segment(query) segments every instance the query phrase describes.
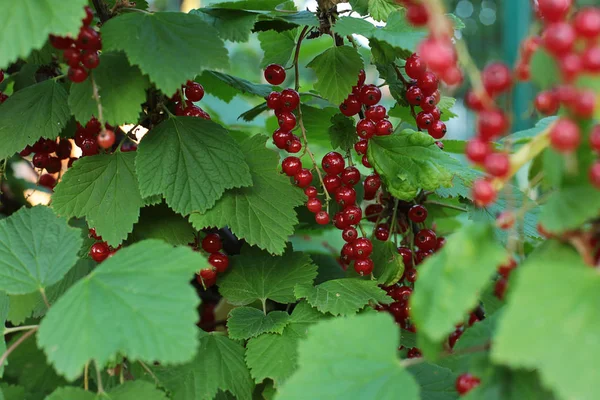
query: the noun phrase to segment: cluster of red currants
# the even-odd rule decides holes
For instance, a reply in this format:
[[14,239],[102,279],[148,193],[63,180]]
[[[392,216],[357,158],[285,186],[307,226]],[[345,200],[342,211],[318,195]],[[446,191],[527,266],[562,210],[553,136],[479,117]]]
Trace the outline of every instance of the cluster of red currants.
[[34,145],[25,147],[19,154],[24,158],[33,154],[32,163],[35,168],[45,169],[47,173],[41,175],[39,179],[38,184],[52,190],[57,182],[54,174],[59,173],[62,168],[62,160],[68,160],[69,167],[75,159],[70,157],[72,148],[71,142],[67,139],[60,139],[58,142],[54,139],[48,139],[40,138]]
[[185,86],[182,87],[182,90],[185,95],[186,99],[182,101],[180,92],[178,91],[175,95],[171,97],[171,100],[175,102],[175,114],[178,116],[184,116],[197,117],[210,120],[211,118],[209,114],[201,108],[192,103],[199,102],[204,96],[205,92],[202,85],[194,81],[187,81]]
[[221,237],[216,233],[208,233],[203,239],[201,243],[201,247],[205,252],[209,253],[208,261],[210,265],[210,267],[201,270],[195,275],[198,282],[206,287],[210,287],[216,283],[217,275],[218,273],[222,273],[226,271],[229,265],[229,259],[227,255],[221,252],[223,247]]
[[89,228],[89,237],[97,241],[97,242],[92,245],[89,251],[89,256],[95,261],[99,263],[110,257],[116,253],[121,247],[121,246],[115,249],[102,240],[101,236],[97,235],[94,228]]
[[406,97],[407,101],[412,107],[417,106],[423,109],[416,116],[415,120],[419,130],[426,130],[435,139],[440,139],[444,137],[447,130],[445,124],[440,120],[441,116],[441,112],[437,106],[441,98],[438,88],[439,82],[436,74],[428,70],[424,60],[416,54],[412,54],[406,61],[405,68],[405,72],[413,80],[407,83]]
[[107,124],[106,123],[103,130],[101,123],[94,117],[86,123],[85,127],[78,123],[74,139],[76,145],[81,148],[82,156],[98,155],[100,148],[105,149],[109,149],[115,144],[115,137],[114,128]]
[[76,39],[52,35],[49,36],[50,42],[53,47],[59,50],[63,50],[63,58],[67,65],[69,65],[68,76],[71,81],[75,83],[80,83],[86,80],[89,71],[98,67],[99,63],[99,56],[98,52],[102,47],[100,34],[96,30],[90,26],[93,20],[93,12],[87,5],[85,8],[86,15],[82,22],[83,24]]
[[[0,104],[4,103],[8,98],[8,95],[7,95],[1,91],[0,92]],[[1,84],[4,80],[4,71],[0,69],[0,82]]]
[[480,384],[480,379],[468,373],[465,373],[458,376],[455,382],[455,387],[457,391],[461,396],[466,394],[476,387]]

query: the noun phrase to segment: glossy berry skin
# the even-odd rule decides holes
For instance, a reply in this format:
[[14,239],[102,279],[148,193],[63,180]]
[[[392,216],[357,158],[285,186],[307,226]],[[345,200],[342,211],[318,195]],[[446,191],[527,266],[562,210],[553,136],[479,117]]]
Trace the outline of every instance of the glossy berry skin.
[[407,357],[410,358],[418,358],[422,356],[421,351],[417,348],[416,348],[412,347],[414,348],[409,349],[407,353]]
[[437,245],[437,237],[434,231],[427,229],[423,229],[416,233],[414,240],[415,245],[422,251],[427,251],[434,250]]
[[590,168],[588,174],[588,176],[591,184],[597,188],[600,188],[600,162],[596,161]]
[[490,96],[495,96],[506,91],[511,87],[512,81],[512,74],[510,69],[505,63],[495,62],[486,66],[482,73],[482,80],[485,89]]
[[366,119],[362,119],[357,123],[356,127],[356,131],[358,136],[364,139],[368,139],[372,137],[376,132],[376,125],[373,121]]
[[438,89],[439,83],[437,76],[433,72],[427,71],[417,80],[417,84],[420,89],[425,96],[429,96]]
[[203,250],[209,253],[215,253],[219,252],[222,248],[222,243],[221,239],[219,235],[215,233],[210,233],[205,236],[202,241],[201,244]]
[[56,173],[60,171],[62,167],[61,160],[56,157],[49,156],[45,168],[47,172],[52,173]]
[[366,153],[368,146],[368,141],[364,139],[362,139],[355,143],[354,148],[358,155],[363,155]]
[[45,153],[49,154],[55,152],[57,146],[55,140],[50,139],[46,139],[40,138],[33,146],[33,151],[37,153],[39,152],[41,153]]
[[405,69],[406,74],[411,78],[418,80],[426,71],[426,65],[424,61],[415,53],[406,60]]
[[390,228],[388,224],[380,224],[376,226],[375,231],[375,236],[378,240],[383,241],[387,241],[389,237],[390,233]]
[[377,122],[382,120],[386,118],[387,111],[385,107],[381,105],[374,105],[368,107],[365,112],[365,117],[370,120],[374,122]]
[[81,53],[78,49],[72,48],[67,48],[63,53],[63,57],[66,63],[71,67],[77,67],[81,61]]
[[292,111],[297,108],[297,107],[300,102],[300,98],[298,92],[292,89],[286,89],[281,92],[280,99],[280,104],[282,109],[286,111]]
[[353,186],[357,184],[360,180],[360,172],[357,168],[353,166],[349,166],[344,169],[341,175],[342,182],[346,185],[349,186]]
[[437,104],[437,99],[435,96],[431,95],[430,96],[424,97],[421,101],[420,106],[422,110],[428,113],[429,113],[434,109]]
[[98,135],[97,142],[99,147],[104,149],[108,149],[112,147],[115,142],[115,135],[113,131],[109,129],[106,129]]
[[454,66],[456,62],[456,56],[453,44],[449,38],[443,37],[429,37],[420,43],[418,47],[418,52],[430,70],[438,74],[441,74]]
[[74,45],[73,39],[66,37],[56,36],[51,34],[50,36],[49,34],[49,39],[52,46],[56,49],[61,50],[65,50],[69,48],[73,43]]
[[295,115],[290,112],[283,112],[279,114],[278,119],[278,123],[280,128],[284,131],[291,131],[296,125],[296,119]]
[[447,127],[446,127],[445,123],[439,120],[435,120],[432,124],[428,129],[428,134],[435,139],[442,139],[445,135],[447,131]]
[[22,157],[26,157],[30,155],[33,151],[32,147],[28,145],[24,148],[24,149],[19,152],[19,155]]
[[[215,268],[207,268],[200,271],[199,276],[205,281],[209,282],[215,279],[216,279],[216,277],[217,273]],[[210,285],[209,285],[207,282],[207,286],[212,286]]]
[[36,153],[33,158],[32,162],[35,168],[41,168],[39,169],[45,168],[48,162],[49,157],[47,153]]
[[[345,219],[343,213],[344,212],[339,212],[334,215],[334,226],[339,229],[343,230],[351,226]],[[349,256],[353,257],[353,253],[353,248],[350,243],[346,243],[342,248],[342,250],[343,250],[349,246],[352,250],[349,254]]]
[[371,241],[367,238],[362,237],[357,239],[353,242],[354,254],[355,259],[367,259],[371,255],[373,248]]
[[312,198],[307,201],[306,206],[309,211],[313,213],[316,213],[322,210],[322,205],[321,201],[317,198]]
[[89,256],[95,261],[99,263],[105,260],[109,256],[111,251],[110,248],[106,242],[97,242],[92,245],[89,252]]
[[98,143],[96,139],[97,138],[85,138],[82,143],[81,148],[83,155],[87,156],[92,155],[98,154]]
[[88,26],[80,28],[79,34],[77,38],[76,44],[78,48],[86,50],[101,50],[101,42],[100,35],[92,28]]
[[376,135],[379,136],[383,136],[390,135],[392,134],[394,130],[393,125],[389,120],[380,120],[376,125]]
[[343,240],[348,243],[352,243],[358,236],[358,233],[355,227],[348,227],[343,230],[342,235]]
[[345,162],[343,157],[340,153],[336,152],[329,152],[323,157],[322,162],[322,167],[326,174],[331,175],[336,175],[341,174],[345,167]]
[[297,153],[302,149],[302,145],[299,139],[298,139],[294,137],[286,144],[285,150],[290,153],[294,153],[293,154]]
[[468,159],[472,162],[476,164],[483,164],[488,155],[492,152],[492,148],[489,142],[476,138],[474,138],[467,142],[465,153]]
[[425,221],[426,219],[428,214],[427,210],[424,206],[420,205],[414,205],[409,209],[408,216],[410,220],[416,223],[421,223]]
[[94,50],[95,51],[87,51],[84,53],[82,53],[81,61],[84,67],[88,68],[89,69],[93,69],[97,68],[100,62],[98,52]]
[[560,106],[560,104],[555,94],[551,91],[542,91],[536,96],[534,104],[538,112],[544,115],[553,115],[557,113]]
[[396,286],[389,292],[389,296],[391,297],[398,302],[407,302],[412,294],[413,290],[413,289],[407,286]]
[[185,95],[187,99],[193,102],[197,102],[201,100],[204,96],[205,92],[203,86],[197,82],[191,81],[187,81],[185,89]]
[[555,22],[560,21],[565,19],[569,11],[570,5],[571,7],[572,0],[538,0],[538,11],[543,20],[547,22]]
[[422,4],[410,4],[407,9],[406,18],[412,25],[417,26],[423,26],[427,23],[429,19],[429,15],[426,7]]
[[412,252],[413,251],[406,247],[398,247],[397,251],[402,257],[405,268],[409,268],[413,266],[413,261],[412,256],[413,256]]
[[489,181],[483,179],[479,179],[474,182],[472,189],[472,194],[475,204],[481,207],[485,207],[495,201],[497,196],[497,192]]
[[264,72],[264,76],[267,82],[273,85],[279,85],[285,81],[286,75],[285,69],[280,65],[275,64],[271,64],[266,67]]
[[365,85],[360,89],[359,99],[362,104],[370,106],[378,103],[381,99],[382,94],[380,90],[377,86],[373,85]]
[[282,169],[285,174],[289,176],[293,176],[297,174],[302,168],[302,163],[301,161],[298,157],[292,156],[288,157],[286,157],[282,162]]
[[229,260],[228,256],[219,252],[213,252],[208,258],[208,262],[215,268],[216,272],[221,273],[225,272],[229,265]]
[[492,176],[502,178],[507,176],[510,170],[510,161],[508,153],[492,153],[487,156],[485,160],[484,165],[486,172]]
[[380,204],[369,204],[365,209],[365,216],[369,222],[377,222],[380,216],[384,209],[382,205]]
[[354,269],[358,274],[362,276],[369,275],[371,274],[374,268],[374,264],[372,260],[369,258],[365,258],[367,259],[360,259],[355,261],[354,264]]
[[417,125],[419,129],[426,130],[433,124],[434,120],[432,115],[431,114],[424,111],[422,111],[417,114],[416,121]]
[[550,132],[550,142],[553,149],[562,153],[570,153],[577,149],[581,140],[581,135],[579,127],[576,123],[566,118],[562,118],[556,122]]
[[267,107],[270,109],[275,110],[280,108],[281,107],[280,98],[280,93],[273,91],[268,95],[266,99]]
[[358,98],[358,97],[352,94],[339,106],[340,110],[344,115],[349,117],[353,116],[357,114],[361,111],[361,103]]
[[477,123],[478,135],[484,140],[492,140],[500,136],[506,132],[509,126],[508,117],[500,110],[497,109],[493,110],[484,110],[479,113]]
[[342,185],[342,181],[340,177],[336,175],[327,175],[323,178],[324,186],[328,193],[332,194]]
[[45,174],[41,175],[38,182],[39,186],[42,186],[47,188],[51,190],[53,190],[56,184],[56,180],[52,175],[48,174]]
[[556,22],[546,27],[542,36],[545,48],[551,53],[559,57],[564,54],[570,52],[576,40],[576,34],[574,29],[568,22]]
[[345,206],[351,205],[356,203],[356,191],[352,187],[342,186],[335,191],[335,199],[338,204]]
[[288,142],[292,140],[292,135],[289,131],[285,131],[280,129],[277,129],[273,134],[273,141],[276,146],[280,149],[285,149],[287,145]]
[[310,185],[313,177],[311,171],[305,168],[303,168],[295,175],[294,176],[294,180],[296,185],[301,188],[304,188]]
[[80,83],[86,80],[86,79],[88,75],[87,71],[84,68],[76,66],[78,67],[70,67],[67,74],[69,79],[73,82],[76,83]]
[[376,191],[380,188],[381,184],[381,180],[378,174],[372,174],[368,176],[365,179],[364,183],[365,191]]
[[315,216],[315,221],[320,225],[325,225],[329,223],[330,222],[330,218],[329,214],[325,211],[319,211]]
[[318,194],[318,193],[317,189],[313,186],[309,186],[304,189],[305,196],[306,195],[309,199],[312,198],[316,198]]
[[407,101],[410,105],[416,106],[420,105],[422,100],[425,96],[423,94],[421,90],[418,86],[413,86],[409,88],[408,88],[406,93],[406,97]]

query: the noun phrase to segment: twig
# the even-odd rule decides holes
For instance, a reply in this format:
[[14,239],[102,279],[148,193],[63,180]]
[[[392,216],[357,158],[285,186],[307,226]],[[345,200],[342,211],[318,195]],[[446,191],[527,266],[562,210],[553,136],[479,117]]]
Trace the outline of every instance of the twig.
[[110,17],[107,10],[106,5],[102,0],[92,0],[92,2],[96,11],[101,22],[101,23],[105,23]]
[[50,308],[50,304],[46,295],[45,290],[44,288],[40,288],[40,292],[43,300],[48,309]]
[[2,367],[10,354],[22,343],[28,338],[34,334],[38,329],[38,325],[25,333],[10,346],[4,353],[0,358],[0,367]]
[[[489,342],[485,343],[485,344],[468,348],[454,352],[448,352],[441,355],[440,358],[444,358],[452,356],[457,356],[469,354],[476,353],[483,351],[489,350],[490,346]],[[406,359],[400,361],[400,364],[405,368],[422,363],[428,361],[423,357],[416,358]]]
[[157,377],[145,363],[141,361],[138,361],[139,363],[142,367],[154,380],[156,385],[159,385],[159,380]]
[[93,74],[90,77],[92,85],[92,89],[93,97],[97,105],[98,112],[98,116],[97,118],[101,125],[101,131],[103,132],[105,129],[105,122],[103,118],[103,109],[101,103],[98,87],[95,81]]
[[9,327],[5,327],[4,331],[4,335],[6,335],[17,332],[26,330],[30,330],[38,327],[38,325],[28,325],[26,326],[22,326],[7,328]]
[[99,394],[104,393],[103,383],[102,382],[101,371],[98,366],[98,364],[95,360],[94,362],[96,371],[97,379],[97,385],[98,389],[97,393]]
[[465,212],[469,211],[465,208],[456,206],[449,204],[444,203],[435,201],[430,201],[428,200],[423,203],[426,204],[436,205],[438,206]]
[[89,361],[85,363],[84,370],[84,390],[87,391],[89,390]]

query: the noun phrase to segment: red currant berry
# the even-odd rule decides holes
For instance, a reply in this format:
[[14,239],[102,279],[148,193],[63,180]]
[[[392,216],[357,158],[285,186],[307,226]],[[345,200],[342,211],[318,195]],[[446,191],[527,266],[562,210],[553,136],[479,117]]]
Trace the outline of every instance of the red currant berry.
[[291,140],[287,143],[285,150],[290,153],[294,153],[293,154],[297,153],[301,150],[302,146],[302,145],[299,139],[294,135],[293,135]]
[[203,86],[197,82],[191,81],[187,81],[185,89],[185,95],[187,99],[193,102],[197,102],[201,100],[204,96],[205,92]]
[[357,184],[360,180],[360,172],[356,167],[350,166],[345,168],[341,175],[342,182],[346,185],[351,186],[353,186]]
[[376,125],[376,135],[381,136],[391,135],[394,131],[393,124],[388,120],[383,119],[385,120],[380,120]]
[[355,205],[350,205],[345,208],[342,213],[344,219],[348,225],[355,225],[359,223],[362,218],[362,212],[361,208]]
[[579,92],[578,96],[575,97],[575,101],[568,106],[571,110],[577,117],[584,118],[592,118],[594,114],[596,107],[596,93],[592,90],[584,90]]
[[600,161],[599,163],[598,161],[591,165],[588,175],[590,181],[596,188],[600,188]]
[[33,157],[32,162],[34,166],[34,167],[39,168],[41,169],[46,167],[48,162],[49,156],[47,153],[36,153]]
[[202,241],[201,245],[203,250],[209,253],[215,253],[219,252],[222,248],[222,243],[221,239],[219,235],[215,233],[210,233],[205,236]]
[[474,182],[472,190],[472,194],[475,204],[481,207],[485,207],[487,206],[496,200],[497,193],[493,186],[489,181],[483,179],[479,179]]
[[422,90],[423,95],[428,96],[435,92],[438,88],[439,82],[437,76],[433,72],[427,71],[417,80],[417,86]]
[[78,67],[81,61],[81,53],[78,49],[74,48],[67,48],[63,53],[63,57],[66,63],[71,67]]
[[97,68],[100,62],[99,57],[99,55],[97,51],[93,50],[94,51],[86,51],[82,53],[82,56],[81,61],[84,67],[85,67],[89,69],[93,69]]
[[356,95],[352,94],[339,106],[340,110],[344,115],[349,117],[353,116],[357,114],[361,111],[361,103]]
[[110,248],[106,242],[97,242],[99,243],[94,243],[91,247],[89,252],[89,256],[95,261],[99,263],[105,260],[109,256],[110,252]]
[[97,140],[98,146],[104,149],[108,149],[112,147],[115,142],[115,135],[113,131],[109,129],[106,129],[98,135]]
[[372,260],[368,258],[364,259],[360,259],[355,261],[354,264],[354,269],[358,274],[362,276],[369,275],[371,274],[374,268],[374,264]]
[[418,358],[422,356],[421,351],[417,348],[416,348],[412,347],[414,348],[409,349],[407,353],[407,357],[410,358]]
[[429,14],[424,4],[420,4],[413,3],[415,4],[409,4],[407,9],[406,16],[407,21],[415,26],[422,26],[426,25],[429,19]]
[[341,174],[345,167],[345,162],[343,157],[340,153],[336,152],[329,152],[323,157],[322,162],[322,167],[325,172],[329,175],[336,175]]
[[352,205],[356,203],[356,191],[352,187],[342,186],[335,191],[335,199],[337,203],[343,206],[347,206]]
[[436,101],[436,97],[432,96],[428,96],[423,98],[420,104],[420,106],[423,110],[424,111],[430,113],[435,107],[437,103]]
[[492,151],[492,148],[489,142],[476,138],[474,138],[467,142],[466,149],[466,155],[469,160],[474,163],[482,165],[487,157]]
[[405,69],[406,73],[410,78],[418,80],[426,71],[426,65],[424,61],[415,53],[406,60]]
[[600,73],[600,45],[595,45],[597,46],[592,46],[588,48],[583,52],[582,57],[582,64],[584,69],[588,72],[593,74]]
[[366,153],[368,146],[368,142],[366,139],[362,139],[355,143],[354,148],[358,155],[363,155]]
[[348,243],[352,243],[358,236],[358,233],[355,227],[348,227],[343,230],[342,235],[343,240]]
[[479,95],[473,91],[469,90],[466,94],[465,99],[465,103],[468,108],[474,111],[481,111],[485,109],[484,103]]
[[428,129],[428,134],[435,139],[440,139],[444,137],[447,131],[446,124],[439,120],[435,120],[432,124]]
[[550,132],[550,142],[552,147],[557,151],[563,153],[570,153],[577,149],[581,140],[581,136],[579,126],[574,122],[566,118],[561,118],[555,123]]
[[294,180],[296,185],[301,188],[304,188],[310,185],[312,181],[313,177],[311,171],[305,168],[302,168],[298,173],[294,175]]
[[455,345],[457,341],[462,335],[464,331],[464,327],[460,326],[459,328],[456,328],[456,330],[450,334],[448,341],[449,347],[452,349]]
[[309,199],[312,198],[316,198],[318,194],[317,189],[313,186],[309,186],[304,189],[305,196],[306,195]]
[[396,286],[389,292],[389,296],[391,297],[398,302],[406,303],[409,299],[412,294],[413,290],[413,289],[407,286]]
[[85,6],[84,8],[86,15],[82,21],[83,25],[89,26],[92,23],[93,19],[93,14],[91,9],[89,6]]
[[76,44],[78,48],[85,50],[101,50],[101,42],[100,35],[92,28],[88,26],[85,26],[80,29]]
[[324,186],[328,193],[335,193],[338,188],[342,186],[342,181],[340,177],[336,175],[327,175],[323,178]]
[[341,255],[349,257],[351,259],[355,258],[354,257],[354,247],[352,243],[348,242],[343,245],[341,251]]
[[329,214],[325,211],[319,211],[315,216],[315,221],[320,225],[325,225],[329,223],[330,219],[330,218]]
[[87,71],[84,68],[76,66],[78,67],[70,67],[67,74],[69,79],[73,82],[76,83],[80,83],[86,80],[86,79],[88,75]]
[[51,34],[50,36],[49,34],[49,39],[52,46],[56,49],[61,50],[65,50],[71,47],[74,43],[73,39],[68,37],[66,37],[56,36]]
[[555,22],[560,21],[565,19],[569,11],[570,5],[571,7],[572,0],[538,0],[538,10],[539,14],[545,21],[550,22]]
[[484,110],[479,113],[477,122],[478,134],[484,140],[492,140],[498,137],[507,131],[509,127],[509,122],[507,117],[499,108],[494,110]]
[[482,80],[485,89],[490,96],[495,96],[506,91],[511,87],[512,81],[512,74],[510,68],[503,63],[499,62],[495,62],[486,66],[482,73]]
[[[213,267],[209,267],[211,268],[202,269],[199,274],[200,277],[205,281],[210,281],[208,282],[215,280],[216,278],[217,273],[215,268]],[[208,285],[206,286],[212,286],[210,285],[206,284]]]
[[418,51],[423,61],[425,62],[429,69],[436,73],[443,73],[456,64],[456,56],[452,42],[449,38],[441,37],[430,37],[419,44]]
[[376,226],[375,231],[375,236],[378,240],[382,241],[386,241],[389,239],[390,231],[390,226],[387,224],[380,224]]
[[359,99],[361,103],[368,106],[377,104],[381,99],[382,94],[380,90],[377,86],[373,85],[366,85],[361,88]]
[[407,102],[411,105],[415,106],[419,106],[421,104],[421,100],[425,97],[424,96],[420,88],[416,86],[412,86],[407,90],[406,95]]
[[438,107],[434,107],[429,113],[433,116],[434,120],[435,121],[436,121],[440,120],[442,112],[441,111]]
[[[334,226],[339,229],[342,230],[346,229],[346,228],[350,227],[350,224],[346,221],[344,217],[343,212],[339,212],[334,215]],[[346,246],[346,245],[350,245],[350,243],[346,243],[342,249],[343,251]],[[353,258],[353,247],[349,247],[352,249],[352,251],[350,254]]]
[[511,257],[507,262],[503,264],[498,267],[498,273],[507,280],[509,276],[513,269],[514,270],[517,266],[517,264],[515,260]]
[[275,110],[280,108],[281,106],[280,97],[280,93],[273,91],[268,95],[266,99],[267,104],[267,108]]
[[296,125],[296,119],[295,115],[290,112],[283,112],[279,114],[278,119],[278,123],[280,128],[285,131],[291,131]]
[[553,115],[557,113],[559,108],[560,104],[554,92],[552,91],[543,91],[538,94],[535,99],[535,106],[538,111],[539,112],[544,115]]
[[580,55],[573,53],[567,53],[562,56],[559,60],[559,66],[562,74],[563,80],[567,82],[571,82],[579,75],[583,68],[583,64]]
[[600,9],[592,7],[586,7],[588,8],[583,8],[576,13],[573,20],[573,25],[579,37],[592,40],[600,36]]
[[39,186],[45,187],[48,189],[53,190],[57,182],[55,178],[52,175],[48,174],[44,174],[42,175],[41,175],[38,182]]
[[299,95],[297,91],[292,89],[286,89],[281,92],[280,99],[280,104],[282,109],[286,111],[292,111],[297,108],[298,104],[300,103],[300,99]]
[[282,162],[282,169],[285,174],[289,176],[293,176],[297,174],[302,168],[302,164],[301,160],[297,157],[294,156],[290,156],[285,158]]
[[376,127],[375,123],[370,120],[366,119],[362,119],[357,123],[356,127],[356,131],[358,136],[364,139],[368,139],[372,137],[375,133],[376,131]]
[[508,153],[500,152],[502,153],[492,153],[487,156],[484,165],[486,172],[492,176],[502,178],[507,176],[510,170],[510,161]]
[[273,141],[277,148],[281,149],[285,149],[292,138],[292,134],[288,131],[280,130],[282,129],[277,129],[273,134]]
[[33,151],[32,147],[28,145],[18,154],[22,157],[26,157],[30,155]]
[[427,229],[423,229],[416,233],[414,240],[416,245],[420,250],[427,251],[434,250],[437,245],[437,237],[434,231]]
[[381,105],[374,105],[370,106],[366,109],[365,114],[366,118],[374,122],[377,122],[383,120],[387,115],[387,111],[385,107]]
[[600,124],[596,124],[592,129],[590,135],[590,144],[593,150],[597,152],[600,152]]
[[433,116],[431,114],[424,111],[422,111],[417,114],[416,121],[418,128],[421,129],[426,130],[433,124],[434,120]]
[[316,213],[322,210],[322,205],[321,201],[317,198],[311,198],[307,201],[306,205],[307,209],[312,213]]
[[380,188],[381,184],[381,180],[379,175],[375,173],[366,177],[364,183],[365,191],[371,191],[375,192],[376,191]]
[[280,65],[275,64],[271,64],[266,67],[264,72],[264,76],[267,82],[273,85],[279,85],[285,81],[286,75],[285,69]]
[[513,212],[509,211],[503,211],[497,216],[496,220],[496,224],[500,229],[507,230],[513,227],[515,222],[515,215]]
[[442,80],[449,86],[457,86],[463,83],[464,77],[462,70],[456,66],[452,66],[445,71],[442,76]]
[[229,259],[227,255],[217,252],[215,252],[209,255],[208,261],[211,266],[213,266],[216,271],[216,272],[221,273],[225,272],[228,267],[229,263]]
[[494,294],[499,300],[503,300],[508,286],[508,280],[503,277],[500,277],[496,282],[494,288]]
[[355,259],[367,259],[371,255],[373,248],[371,241],[367,238],[361,237],[363,238],[358,238],[353,242],[354,254]]
[[84,156],[86,156],[98,154],[98,143],[96,139],[97,138],[85,138],[82,142],[82,144],[81,149]]
[[542,37],[545,47],[549,52],[557,56],[570,52],[576,40],[576,34],[574,29],[568,22],[556,22],[547,26],[544,31]]
[[416,223],[420,223],[425,221],[428,215],[427,210],[424,206],[420,205],[414,205],[409,209],[408,216],[410,220]]
[[407,269],[413,266],[413,260],[412,256],[413,256],[412,252],[409,248],[405,247],[398,247],[397,252],[402,256],[404,265]]
[[57,145],[55,141],[56,140],[40,138],[33,146],[33,151],[37,153],[39,153],[37,152],[49,154],[55,152]]
[[361,69],[359,73],[357,82],[357,86],[359,86],[359,87],[364,85],[366,79],[366,75],[365,71]]
[[56,173],[60,171],[62,167],[61,160],[56,157],[48,157],[48,159],[45,168],[49,173]]

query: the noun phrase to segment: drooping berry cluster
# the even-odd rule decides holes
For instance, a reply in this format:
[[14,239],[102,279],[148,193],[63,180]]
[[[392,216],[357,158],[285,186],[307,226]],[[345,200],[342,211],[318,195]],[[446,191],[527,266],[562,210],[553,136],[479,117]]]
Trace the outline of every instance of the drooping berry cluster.
[[216,283],[217,275],[226,271],[229,265],[229,257],[221,251],[223,247],[221,238],[218,233],[209,233],[202,239],[201,246],[202,250],[209,254],[208,260],[210,267],[201,270],[197,273],[196,278],[198,282],[206,287],[210,287]]
[[480,384],[480,379],[468,373],[459,375],[456,380],[455,385],[457,391],[461,396],[466,394]]
[[97,68],[99,64],[99,56],[98,51],[102,49],[102,44],[100,35],[91,25],[93,18],[92,10],[87,6],[85,8],[86,16],[82,21],[82,25],[76,40],[70,37],[66,37],[51,35],[49,37],[51,45],[56,49],[63,50],[63,57],[66,64],[69,65],[68,76],[71,81],[75,83],[80,83],[86,80],[90,70]]
[[175,114],[178,116],[186,116],[197,117],[210,120],[211,118],[209,114],[201,108],[192,103],[199,102],[204,96],[205,92],[202,85],[194,81],[187,81],[186,85],[181,87],[186,99],[182,101],[180,92],[178,92],[171,98],[175,103]]
[[72,148],[71,142],[67,139],[59,139],[58,143],[53,139],[47,139],[41,138],[32,146],[26,146],[19,154],[23,157],[27,157],[33,154],[32,163],[35,168],[41,169],[45,169],[47,173],[41,175],[38,184],[52,190],[56,184],[56,179],[53,174],[59,173],[62,168],[62,160],[68,160],[69,167],[75,159],[70,157]]
[[[8,98],[8,95],[7,95],[1,91],[0,92],[0,104],[4,103]],[[0,82],[1,84],[4,80],[5,76],[4,71],[0,69]]]
[[102,241],[102,237],[96,234],[95,228],[89,228],[89,237],[97,241],[97,242],[92,245],[89,251],[89,256],[95,261],[99,263],[110,257],[116,253],[121,247],[120,245],[117,249],[110,246],[106,242]]

